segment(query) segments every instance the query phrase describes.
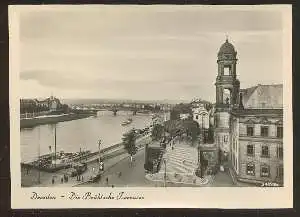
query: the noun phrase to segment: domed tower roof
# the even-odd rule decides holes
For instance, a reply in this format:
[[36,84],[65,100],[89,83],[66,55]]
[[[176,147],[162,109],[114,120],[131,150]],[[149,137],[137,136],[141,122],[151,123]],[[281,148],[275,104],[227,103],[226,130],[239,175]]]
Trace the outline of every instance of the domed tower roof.
[[236,52],[234,47],[229,41],[228,43],[228,39],[226,39],[225,43],[221,44],[223,45],[221,46],[218,54],[220,55],[221,54],[236,54]]

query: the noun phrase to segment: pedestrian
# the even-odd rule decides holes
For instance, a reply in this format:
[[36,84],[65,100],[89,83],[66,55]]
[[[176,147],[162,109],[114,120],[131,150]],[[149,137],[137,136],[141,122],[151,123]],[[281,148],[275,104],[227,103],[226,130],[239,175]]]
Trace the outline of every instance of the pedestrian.
[[84,180],[84,176],[82,174],[82,183]]
[[108,177],[106,177],[106,183],[108,186]]
[[56,183],[55,182],[54,177],[52,177],[52,184]]
[[112,188],[114,188],[114,185],[112,185]]
[[64,181],[64,178],[62,176],[61,178],[61,183],[65,182]]

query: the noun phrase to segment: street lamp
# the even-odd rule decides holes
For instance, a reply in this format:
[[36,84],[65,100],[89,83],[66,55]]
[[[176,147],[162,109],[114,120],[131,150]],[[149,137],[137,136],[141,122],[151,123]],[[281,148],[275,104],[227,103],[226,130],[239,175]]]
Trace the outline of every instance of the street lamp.
[[80,164],[82,162],[82,158],[81,160],[82,156],[82,151],[80,146],[80,153],[79,151],[80,160]]
[[201,134],[198,138],[198,166],[196,170],[196,176],[200,176],[202,178],[201,162]]
[[166,157],[163,157],[163,161],[165,166],[164,171],[164,187],[166,187],[166,183],[167,175],[166,171],[167,165],[167,161]]
[[38,127],[38,144],[39,142],[38,147],[38,183],[40,184],[41,183],[40,174],[40,167],[41,169],[40,161],[41,163],[40,156],[40,127]]
[[200,166],[200,148],[201,140],[201,136],[198,136],[198,166]]
[[101,147],[102,141],[100,138],[98,142],[98,146],[99,154],[98,152],[99,156],[98,155],[99,159],[99,168],[101,171],[101,165],[102,167],[101,160]]

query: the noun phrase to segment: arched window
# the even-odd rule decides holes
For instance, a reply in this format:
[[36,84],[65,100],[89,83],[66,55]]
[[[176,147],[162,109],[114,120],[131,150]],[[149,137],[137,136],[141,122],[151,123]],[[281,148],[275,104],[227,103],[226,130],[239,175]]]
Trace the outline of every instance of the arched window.
[[231,93],[230,89],[226,89],[226,87],[223,91],[223,104],[230,104],[231,102]]
[[249,162],[248,164],[247,162],[246,173],[248,175],[253,175],[254,177],[255,173],[255,164],[253,162]]

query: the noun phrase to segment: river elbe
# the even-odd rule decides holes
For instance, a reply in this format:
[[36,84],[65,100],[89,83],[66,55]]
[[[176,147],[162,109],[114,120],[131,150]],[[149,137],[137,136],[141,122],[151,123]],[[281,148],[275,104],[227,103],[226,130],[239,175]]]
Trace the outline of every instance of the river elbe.
[[[74,121],[61,122],[56,125],[56,141],[57,151],[74,152],[78,152],[82,150],[98,151],[98,140],[101,139],[102,143],[101,148],[103,148],[122,142],[122,135],[129,130],[133,128],[140,129],[150,125],[152,120],[151,115],[143,114],[139,114],[135,116],[131,116],[132,112],[125,112],[119,111],[115,117],[111,111],[102,111],[98,113],[97,117],[90,117],[85,119],[73,120]],[[31,161],[37,158],[39,151],[41,155],[50,153],[50,145],[53,152],[54,148],[54,125],[41,125],[30,129],[21,129],[21,161],[26,162]],[[133,121],[132,123],[126,126],[121,126],[121,123],[129,117],[132,117]]]

